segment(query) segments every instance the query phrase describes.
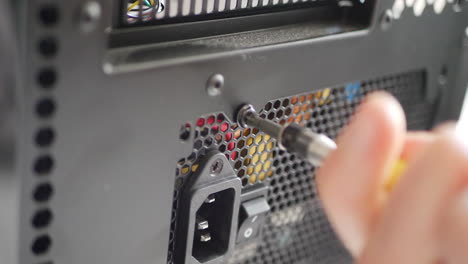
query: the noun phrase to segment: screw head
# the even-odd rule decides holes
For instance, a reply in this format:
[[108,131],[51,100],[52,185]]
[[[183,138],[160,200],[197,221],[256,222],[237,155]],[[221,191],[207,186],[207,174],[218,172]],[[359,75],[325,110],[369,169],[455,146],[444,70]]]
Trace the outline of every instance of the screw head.
[[85,33],[87,33],[93,31],[96,27],[99,20],[100,19],[102,10],[101,11],[101,6],[98,2],[94,1],[89,1],[84,4],[81,9],[80,12],[78,21],[80,30]]
[[394,16],[391,10],[386,10],[383,14],[381,18],[381,26],[382,30],[388,30],[391,26],[393,22],[394,18]]
[[224,86],[224,76],[220,74],[214,74],[208,79],[207,83],[206,88],[208,95],[212,96],[216,96],[220,95]]
[[246,120],[251,114],[256,113],[254,108],[252,105],[248,104],[244,105],[238,110],[237,116],[236,114],[236,119],[240,126],[244,128],[248,127]]
[[218,158],[211,164],[210,169],[210,175],[213,176],[217,176],[222,171],[224,164],[222,160]]

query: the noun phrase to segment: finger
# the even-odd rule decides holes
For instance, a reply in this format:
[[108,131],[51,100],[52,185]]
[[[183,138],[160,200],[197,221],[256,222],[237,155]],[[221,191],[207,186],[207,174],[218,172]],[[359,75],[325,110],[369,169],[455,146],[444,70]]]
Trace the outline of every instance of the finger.
[[438,135],[435,140],[414,158],[390,197],[387,206],[382,213],[379,223],[360,259],[360,263],[364,264],[377,263],[432,263],[440,256],[438,228],[444,206],[452,195],[463,182],[468,174],[468,156],[467,151],[454,136],[454,132]]
[[432,142],[435,137],[432,133],[428,132],[419,131],[417,132],[409,132],[406,134],[405,143],[401,155],[400,153],[400,158],[404,161],[409,162],[413,159],[415,155],[421,151],[428,143]]
[[409,164],[419,152],[423,151],[424,147],[430,142],[434,139],[434,135],[428,132],[410,132],[406,135],[404,147],[401,154],[399,160],[394,163],[392,169],[389,174],[386,175],[383,184],[382,198],[380,202],[381,207],[384,207],[387,201],[389,196],[393,189],[398,183],[401,177],[402,173],[406,170],[407,164]]
[[441,237],[441,245],[442,257],[445,263],[456,264],[463,264],[467,263],[468,257],[468,251],[465,249],[468,244],[468,192],[467,185],[465,182],[463,189],[450,200],[448,207],[444,212],[442,222],[440,223],[439,230]]
[[[466,249],[466,245],[468,245],[468,163],[468,147],[463,139],[457,138],[452,134],[453,138],[458,141],[460,151],[465,158],[466,167],[460,170],[461,178],[454,183],[454,190],[442,213],[442,219],[439,224],[438,231],[441,243],[442,258],[445,263],[456,264],[462,264],[467,263],[468,257],[468,252]],[[442,133],[449,133],[455,129],[455,125],[450,127],[446,126],[447,129],[441,129]]]
[[453,131],[456,127],[456,122],[448,121],[449,122],[445,122],[438,125],[434,128],[434,132],[439,133],[441,133],[449,131]]
[[404,141],[405,121],[403,112],[397,101],[389,95],[384,93],[376,93],[369,96],[359,109],[357,113],[342,135],[337,140],[338,150],[331,154],[320,169],[317,175],[318,189],[331,222],[344,243],[353,254],[358,254],[362,248],[371,227],[376,212],[378,191],[386,171],[390,168],[391,164],[399,155]]

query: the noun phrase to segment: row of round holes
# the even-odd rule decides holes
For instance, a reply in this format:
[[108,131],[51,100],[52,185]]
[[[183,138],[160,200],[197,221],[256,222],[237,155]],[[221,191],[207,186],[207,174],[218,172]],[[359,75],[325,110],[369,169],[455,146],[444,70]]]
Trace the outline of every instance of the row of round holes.
[[[43,180],[45,176],[49,176],[55,166],[53,156],[49,154],[41,154],[35,159],[33,167],[33,173]],[[46,92],[51,90],[55,86],[57,79],[57,74],[53,67],[47,66],[40,68],[36,77],[36,81],[39,87]],[[59,14],[58,9],[55,5],[47,4],[41,7],[38,14],[39,21],[41,25],[47,28],[51,28],[57,25],[59,20]],[[58,51],[58,44],[55,38],[51,36],[45,36],[38,41],[37,49],[40,57],[46,60],[50,60],[56,56]],[[56,113],[56,104],[53,98],[49,96],[44,96],[35,104],[35,113],[37,117],[43,120],[49,119]],[[39,149],[43,149],[50,148],[55,140],[56,134],[53,128],[49,126],[45,126],[38,129],[34,136],[33,140]],[[32,217],[31,222],[32,227],[37,230],[41,230],[50,226],[54,216],[52,211],[44,205],[36,211]],[[33,191],[32,196],[33,200],[40,204],[44,204],[50,201],[54,193],[54,188],[50,181],[44,180],[39,183]],[[34,255],[42,255],[48,253],[52,245],[52,238],[47,234],[40,234],[33,239],[31,246],[31,250]]]

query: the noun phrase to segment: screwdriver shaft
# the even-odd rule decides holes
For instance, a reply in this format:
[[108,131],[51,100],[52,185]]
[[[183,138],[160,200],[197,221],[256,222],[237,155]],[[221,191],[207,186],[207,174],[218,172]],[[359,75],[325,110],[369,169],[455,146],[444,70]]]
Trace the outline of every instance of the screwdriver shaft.
[[243,127],[254,127],[276,139],[278,142],[280,147],[290,152],[295,153],[307,160],[316,166],[320,166],[324,158],[327,157],[330,152],[336,149],[336,145],[331,139],[324,135],[315,133],[308,129],[295,124],[291,124],[285,127],[266,119],[260,117],[251,105],[245,105],[239,109],[237,116],[237,122]]

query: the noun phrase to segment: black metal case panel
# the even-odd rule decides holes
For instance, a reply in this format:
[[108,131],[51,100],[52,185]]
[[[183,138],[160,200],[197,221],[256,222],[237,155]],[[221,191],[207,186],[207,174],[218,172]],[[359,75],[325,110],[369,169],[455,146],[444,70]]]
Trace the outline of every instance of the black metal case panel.
[[[117,1],[95,1],[100,7],[99,17],[87,16],[88,1],[35,0],[19,2],[15,10],[17,16],[21,67],[17,88],[20,122],[17,140],[17,174],[21,179],[21,191],[19,245],[19,263],[56,263],[79,264],[87,263],[114,264],[119,263],[158,264],[167,263],[177,163],[182,157],[188,157],[193,150],[193,141],[181,142],[179,137],[180,127],[210,113],[223,113],[229,118],[240,103],[250,102],[259,110],[270,101],[359,81],[371,80],[403,73],[419,72],[423,77],[425,103],[437,105],[430,124],[458,117],[467,81],[467,46],[463,40],[468,22],[468,5],[457,12],[448,4],[440,15],[429,5],[421,16],[415,16],[412,9],[408,9],[385,30],[381,26],[382,14],[393,6],[393,1],[377,1],[370,29],[261,47],[219,52],[209,56],[195,55],[161,64],[149,62],[117,72],[110,71],[106,59],[109,53],[109,36],[116,19]],[[333,263],[338,260],[348,261],[349,257],[336,240],[326,240],[323,245],[337,248],[338,255],[327,254],[313,263]],[[207,79],[215,73],[223,74],[225,83],[221,95],[213,97],[206,93]],[[35,140],[36,134],[48,128],[53,131],[53,141],[42,145]],[[32,219],[42,210],[49,210],[51,214],[45,224],[35,224]],[[40,45],[50,37],[57,45],[49,56]],[[258,259],[254,263],[277,263],[285,259],[276,255]],[[325,223],[321,211],[311,212]],[[318,201],[313,200],[310,208],[319,208]],[[297,257],[298,263],[305,260]]]

